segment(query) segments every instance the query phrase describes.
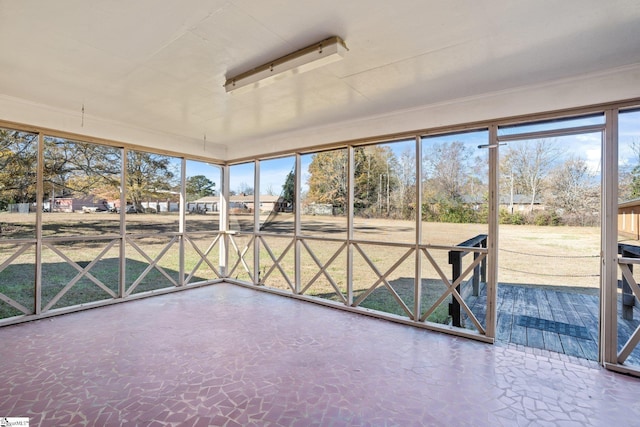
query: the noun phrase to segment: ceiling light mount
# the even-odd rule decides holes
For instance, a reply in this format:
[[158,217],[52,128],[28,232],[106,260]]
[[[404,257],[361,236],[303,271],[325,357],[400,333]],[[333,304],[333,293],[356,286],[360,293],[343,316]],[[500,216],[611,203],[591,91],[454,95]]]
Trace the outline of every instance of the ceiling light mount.
[[227,79],[224,85],[226,92],[242,92],[265,86],[287,76],[303,73],[342,59],[344,53],[348,50],[344,41],[339,37],[333,36],[299,50]]

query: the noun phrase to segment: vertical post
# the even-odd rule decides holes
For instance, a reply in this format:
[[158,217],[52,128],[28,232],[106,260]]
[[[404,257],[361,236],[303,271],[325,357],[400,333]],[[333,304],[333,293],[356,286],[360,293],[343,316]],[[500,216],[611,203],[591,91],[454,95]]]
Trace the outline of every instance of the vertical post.
[[[480,262],[481,272],[480,270],[481,276],[480,281],[484,283],[486,283],[487,271],[487,257],[486,257]],[[485,236],[485,237],[482,241],[480,246],[486,249],[487,247],[487,236]]]
[[601,186],[602,190],[601,241],[601,287],[600,291],[601,303],[599,345],[601,363],[617,364],[617,328],[617,292],[618,256],[617,231],[618,179],[618,109],[605,110],[605,130],[603,136]]
[[418,321],[421,317],[422,277],[422,258],[420,246],[422,242],[422,220],[421,216],[422,200],[422,187],[421,183],[422,175],[422,150],[421,137],[416,135],[415,158],[416,163],[415,165],[416,175],[415,179],[416,191],[415,207],[414,211],[415,215],[415,226],[416,230],[415,241],[415,262],[414,285],[414,320]]
[[605,129],[602,138],[601,211],[601,229],[602,227],[600,290],[600,332],[599,336],[600,362],[618,364],[618,229],[617,225],[618,211],[618,109],[605,110]]
[[295,248],[294,246],[295,254],[294,264],[295,266],[295,293],[300,294],[301,290],[302,275],[301,271],[301,260],[302,242],[300,241],[301,227],[301,210],[300,195],[302,182],[301,179],[301,155],[297,152],[295,155],[294,182],[294,198],[293,202],[294,218],[294,230]]
[[[42,133],[38,133],[37,153],[36,176],[36,235],[35,258],[34,308],[34,314],[40,315],[42,306],[42,236],[42,217],[44,190],[43,186],[44,172],[44,137]],[[53,204],[50,204],[49,212],[52,211]]]
[[179,231],[180,237],[179,244],[179,278],[178,285],[183,287],[185,280],[185,246],[186,212],[186,158],[182,158],[181,165],[179,205]]
[[128,158],[128,149],[122,147],[121,152],[121,161],[120,188],[119,201],[120,205],[119,209],[120,231],[120,261],[119,290],[119,297],[123,299],[126,295],[126,270],[127,266],[126,259],[126,214],[126,181]]
[[222,278],[226,278],[228,274],[229,246],[228,236],[229,226],[229,219],[228,214],[229,206],[230,166],[226,163],[222,168],[222,182],[220,190],[219,230],[223,237],[219,241],[220,246],[219,253],[219,270]]
[[497,124],[489,125],[489,145],[494,148],[489,148],[489,193],[488,232],[487,243],[488,249],[487,258],[487,264],[486,293],[487,297],[486,318],[485,328],[487,337],[495,338],[497,315],[497,306],[496,301],[497,297],[498,275],[498,254],[499,228],[498,224],[499,210],[499,142],[497,132]]
[[[462,265],[462,252],[454,250],[450,250],[449,253],[449,262],[452,266],[452,283],[456,281],[460,277],[461,273]],[[449,307],[449,313],[452,317],[452,325],[456,327],[461,327],[461,309],[459,301],[452,294],[452,300]],[[456,286],[456,290],[459,294],[461,289],[460,284]]]
[[[622,316],[624,320],[633,320],[633,308],[635,304],[635,298],[632,291],[630,286],[625,276],[623,274],[622,279]],[[632,253],[622,248],[622,257],[638,258],[638,254]],[[633,273],[633,264],[628,264],[628,267],[631,273]]]
[[386,189],[386,213],[387,217],[389,216],[390,200],[390,181],[389,168],[389,164],[387,160],[387,173],[386,178],[387,182]]
[[253,224],[254,222],[253,231],[253,268],[254,272],[253,277],[253,284],[257,285],[261,282],[260,273],[260,210],[261,184],[260,175],[260,160],[255,160],[254,165],[254,201]]
[[[481,267],[480,265],[476,265],[474,268],[472,279],[472,295],[475,296],[479,296],[479,285],[480,281]],[[479,252],[473,252],[473,255],[474,263],[480,255]]]
[[353,235],[353,215],[354,193],[354,172],[355,168],[354,153],[354,147],[350,145],[347,149],[347,165],[346,169],[347,177],[347,201],[346,205],[347,223],[347,305],[353,305],[353,249],[352,245]]

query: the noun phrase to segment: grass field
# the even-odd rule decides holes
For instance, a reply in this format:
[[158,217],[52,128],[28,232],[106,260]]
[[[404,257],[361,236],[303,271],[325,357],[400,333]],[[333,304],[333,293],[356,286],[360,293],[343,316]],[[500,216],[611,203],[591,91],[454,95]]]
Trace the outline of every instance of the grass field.
[[[107,248],[110,240],[47,241],[54,237],[99,237],[119,234],[119,214],[43,214],[43,234],[45,241],[42,253],[43,307],[56,308],[109,298],[118,291],[119,273],[119,244]],[[598,228],[500,225],[499,282],[504,283],[566,287],[579,292],[595,292],[598,287],[600,233]],[[415,254],[410,246],[400,247],[383,246],[387,242],[412,243],[416,240],[415,221],[355,218],[353,239],[375,243],[359,243],[351,247],[353,263],[353,292],[355,301],[379,281],[381,274],[411,312],[414,305]],[[178,215],[126,214],[126,227],[130,236],[126,249],[125,289],[134,293],[173,286],[179,279],[179,247],[170,234],[179,232]],[[336,242],[307,239],[300,243],[301,287],[305,294],[339,301],[347,292],[347,270],[348,250],[344,244],[347,234],[346,217],[302,216],[301,227],[304,236],[340,239]],[[294,283],[295,251],[292,242],[293,214],[280,214],[265,224],[266,214],[260,218],[265,236],[258,240],[260,259],[258,275],[267,287],[291,290],[286,278]],[[33,308],[35,248],[32,244],[0,273],[0,291],[29,309]],[[186,215],[186,228],[189,238],[185,245],[185,277],[201,259],[195,247],[204,253],[215,236],[198,233],[218,230],[218,216],[210,215]],[[485,224],[423,223],[422,244],[455,245],[488,230]],[[21,248],[11,239],[35,237],[35,215],[1,213],[2,233],[0,243],[0,264]],[[252,236],[239,233],[232,238],[243,255],[244,265],[232,248],[228,266],[235,268],[230,276],[247,281],[254,275],[254,242]],[[422,283],[422,313],[446,290],[437,272],[424,255],[420,255]],[[386,286],[379,284],[360,306],[401,315],[408,315]],[[84,269],[100,253],[102,258],[89,270],[95,279],[104,284],[104,289],[85,275],[59,300],[53,300],[79,272],[64,257],[68,258]],[[430,249],[430,253],[446,276],[450,278],[451,268],[447,262],[448,250]],[[251,230],[253,215],[230,216],[231,228],[240,231]],[[203,263],[190,282],[215,278],[215,273]],[[441,323],[447,322],[447,298],[429,319]],[[0,318],[21,314],[18,310],[1,301]],[[146,274],[150,261],[161,255],[159,265],[166,275],[153,268]],[[209,255],[209,260],[217,267],[219,254],[217,245]],[[472,261],[472,256],[463,257],[465,267]],[[279,268],[274,268],[274,259],[279,260]],[[396,265],[396,261],[406,256],[404,261]]]

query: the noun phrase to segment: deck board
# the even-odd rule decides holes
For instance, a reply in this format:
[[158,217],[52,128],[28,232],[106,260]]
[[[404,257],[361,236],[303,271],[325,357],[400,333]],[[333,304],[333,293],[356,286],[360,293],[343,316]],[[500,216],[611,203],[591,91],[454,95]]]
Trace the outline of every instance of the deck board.
[[[557,290],[540,286],[528,285],[501,284],[498,288],[497,297],[497,312],[496,341],[517,344],[566,354],[572,356],[594,360],[598,360],[599,306],[599,296]],[[580,338],[549,330],[518,325],[519,316],[529,316],[586,328],[591,339]],[[619,351],[640,323],[640,306],[635,306],[634,311],[634,321],[618,320],[618,345]],[[479,297],[467,297],[467,303],[474,314],[482,324],[486,325],[486,284],[481,283]],[[636,348],[626,362],[640,367],[640,348]],[[473,328],[473,324],[467,319],[467,327]]]
[[[511,342],[516,344],[527,345],[527,337],[526,328],[517,324],[514,320],[512,316],[511,337]],[[513,304],[512,315],[514,314],[519,313],[526,314],[526,308],[524,298],[524,289],[521,287],[519,287],[514,290],[513,295]]]
[[560,353],[565,353],[560,338],[559,334],[547,331],[543,331],[544,342],[545,346],[544,349]]
[[[539,296],[535,289],[528,292],[524,291],[524,297],[526,308],[526,315],[533,317],[540,317],[540,313],[538,299]],[[527,341],[527,346],[535,348],[545,349],[544,335],[542,330],[534,328],[526,327]]]
[[[549,331],[543,331],[542,333],[544,341],[544,349],[560,353],[563,353],[563,349],[559,334]],[[553,320],[553,315],[547,293],[541,290],[540,291],[538,297],[538,306],[540,318]]]
[[502,311],[497,313],[497,317],[496,340],[503,342],[511,342],[511,326],[513,322],[512,314],[507,312]]

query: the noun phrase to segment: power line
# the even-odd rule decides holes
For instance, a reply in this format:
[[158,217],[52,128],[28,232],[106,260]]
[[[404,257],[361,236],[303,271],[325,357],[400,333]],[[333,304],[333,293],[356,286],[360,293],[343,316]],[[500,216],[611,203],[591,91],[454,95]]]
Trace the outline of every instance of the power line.
[[540,276],[557,277],[574,277],[578,278],[597,277],[601,276],[598,274],[580,275],[566,274],[550,274],[534,272],[530,272],[514,269],[503,267],[499,267],[500,270],[505,270],[518,273],[525,274]]
[[601,255],[585,255],[581,256],[563,255],[565,256],[553,254],[555,255],[535,254],[534,254],[527,252],[522,252],[509,250],[500,248],[499,250],[505,252],[523,255],[530,256],[538,257],[555,258],[568,258],[572,259],[581,258],[597,258]]

